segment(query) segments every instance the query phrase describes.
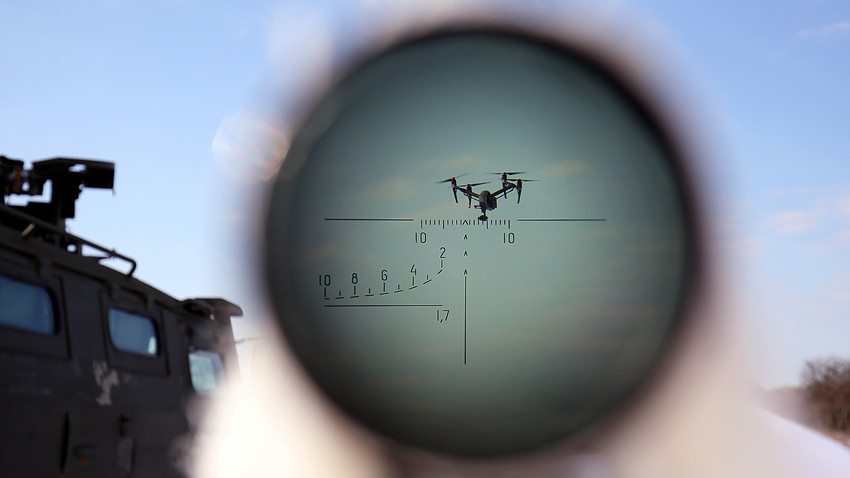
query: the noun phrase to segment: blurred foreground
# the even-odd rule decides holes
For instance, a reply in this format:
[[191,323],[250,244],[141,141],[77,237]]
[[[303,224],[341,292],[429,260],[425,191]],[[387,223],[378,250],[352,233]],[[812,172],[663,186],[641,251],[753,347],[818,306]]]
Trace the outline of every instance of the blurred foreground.
[[[626,413],[614,419],[614,426],[605,434],[590,433],[576,441],[535,456],[504,462],[459,463],[399,449],[370,435],[339,414],[310,385],[285,348],[278,343],[267,345],[253,357],[253,376],[240,385],[234,385],[220,395],[210,411],[195,476],[210,477],[251,476],[357,477],[428,476],[559,476],[583,478],[746,477],[794,478],[803,477],[845,477],[850,469],[850,452],[833,440],[755,406],[755,395],[740,366],[745,356],[727,321],[705,321],[705,325],[686,338],[684,351],[659,384]],[[717,318],[720,310],[703,310]]]

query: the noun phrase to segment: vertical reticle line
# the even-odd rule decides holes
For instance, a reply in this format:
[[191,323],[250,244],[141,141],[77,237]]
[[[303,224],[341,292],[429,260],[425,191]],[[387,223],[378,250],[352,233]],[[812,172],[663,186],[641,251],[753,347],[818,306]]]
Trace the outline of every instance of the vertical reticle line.
[[464,275],[464,365],[468,364],[467,363],[467,277],[468,276]]

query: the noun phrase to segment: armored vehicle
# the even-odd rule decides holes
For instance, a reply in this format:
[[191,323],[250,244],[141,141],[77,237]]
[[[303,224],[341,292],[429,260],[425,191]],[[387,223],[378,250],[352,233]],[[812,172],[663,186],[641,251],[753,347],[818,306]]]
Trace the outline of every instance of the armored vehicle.
[[[135,260],[67,232],[64,221],[75,216],[75,202],[83,188],[111,189],[114,181],[114,164],[109,162],[62,158],[34,162],[28,170],[22,161],[0,157],[0,180],[7,200],[0,208],[0,473],[4,476],[158,476],[181,476],[195,426],[187,411],[190,405],[207,400],[224,378],[237,372],[227,359],[235,353],[230,317],[243,315],[240,307],[220,298],[177,299],[133,277]],[[37,202],[35,196],[44,196],[49,183],[49,202]]]

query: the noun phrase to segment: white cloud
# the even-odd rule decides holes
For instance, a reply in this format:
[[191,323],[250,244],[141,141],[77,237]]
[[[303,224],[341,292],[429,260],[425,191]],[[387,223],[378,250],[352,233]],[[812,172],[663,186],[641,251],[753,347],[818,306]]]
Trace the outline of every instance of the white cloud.
[[488,162],[482,157],[472,154],[448,158],[429,159],[426,163],[429,169],[436,171],[440,170],[443,171],[443,176],[447,176],[453,173],[458,179],[461,175],[468,174],[472,171],[476,171],[486,169]]
[[788,55],[789,51],[788,49],[781,49],[774,52],[774,53],[770,55],[770,60],[773,61],[777,62],[781,61]]
[[460,17],[480,7],[485,3],[480,0],[433,0],[429,1],[417,0],[363,0],[363,5],[370,8],[379,9],[381,13],[389,23],[399,27],[408,28],[415,28],[419,26],[428,26],[436,24],[441,20]]
[[305,254],[304,259],[308,261],[317,260],[326,260],[330,258],[340,256],[341,254],[341,248],[337,242],[331,242],[329,243],[323,244],[309,251]]
[[847,304],[850,300],[850,274],[842,274],[832,278],[825,285],[826,296],[833,301]]
[[789,191],[773,197],[785,203],[786,207],[753,218],[755,222],[738,219],[730,224],[723,224],[719,232],[723,249],[739,258],[756,257],[766,258],[769,252],[782,251],[783,257],[771,256],[771,260],[785,261],[791,257],[804,257],[832,267],[850,252],[850,196],[846,183],[814,190]]
[[339,54],[334,44],[339,38],[339,28],[334,28],[331,6],[322,2],[286,2],[278,6],[271,18],[267,42],[268,53],[273,75],[273,87],[275,92],[291,111],[298,111],[311,101],[314,95],[326,87]]
[[796,37],[802,39],[808,39],[831,40],[842,38],[850,35],[850,21],[843,20],[815,28],[801,30],[796,33]]
[[570,160],[565,160],[548,165],[543,172],[543,176],[547,178],[560,178],[586,169],[586,164],[578,161]]
[[392,201],[400,199],[410,197],[417,188],[408,178],[394,177],[388,179],[379,181],[371,184],[364,188],[364,196],[372,200]]
[[774,232],[782,235],[799,234],[813,231],[819,228],[823,220],[827,215],[827,211],[820,209],[790,209],[777,212],[770,216],[767,221],[768,225]]
[[850,220],[850,195],[835,198],[834,203],[838,213],[843,219]]
[[842,244],[850,244],[850,230],[845,230],[835,235],[835,239]]
[[758,257],[764,253],[767,248],[767,244],[763,239],[756,237],[736,237],[722,240],[720,244],[721,250],[730,256],[735,259],[753,259]]
[[845,230],[832,234],[813,243],[809,243],[805,245],[805,251],[818,257],[829,257],[838,251],[847,247],[850,246],[850,230]]
[[839,185],[813,190],[796,190],[776,192],[769,200],[785,203],[783,207],[756,215],[747,204],[730,204],[726,207],[735,212],[721,219],[714,225],[720,251],[732,258],[753,260],[758,259],[785,260],[772,255],[778,251],[796,256],[802,254],[811,259],[823,260],[841,252],[850,250],[850,196],[847,185]]

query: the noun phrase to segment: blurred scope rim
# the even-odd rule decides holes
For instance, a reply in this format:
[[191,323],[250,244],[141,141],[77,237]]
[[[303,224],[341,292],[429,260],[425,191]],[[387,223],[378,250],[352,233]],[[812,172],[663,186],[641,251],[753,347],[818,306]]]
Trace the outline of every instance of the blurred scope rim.
[[[303,124],[325,97],[367,65],[391,51],[416,43],[453,35],[486,34],[502,35],[538,43],[575,59],[601,75],[626,96],[669,151],[670,171],[676,180],[685,221],[684,230],[686,237],[686,266],[674,329],[669,333],[658,358],[639,385],[626,392],[619,402],[601,414],[590,419],[577,434],[563,436],[559,441],[539,449],[504,455],[470,457],[416,449],[372,429],[365,423],[343,410],[343,414],[374,435],[381,436],[390,448],[413,462],[428,460],[472,461],[476,463],[494,460],[501,461],[550,454],[570,446],[587,442],[613,431],[663,378],[676,358],[683,354],[686,331],[694,328],[694,317],[699,295],[706,287],[707,250],[698,183],[693,175],[698,161],[693,139],[685,128],[675,121],[683,119],[669,99],[660,97],[658,82],[637,57],[640,53],[631,45],[618,45],[607,38],[601,40],[600,32],[589,34],[587,29],[555,29],[551,24],[534,25],[525,20],[489,18],[484,19],[447,21],[427,29],[412,29],[392,39],[365,49],[332,74],[322,90],[311,96],[295,123],[293,138],[302,130]],[[281,310],[270,289],[273,274],[266,240],[260,257],[266,291],[276,314]],[[336,411],[342,408],[323,389],[322,395]],[[278,179],[279,170],[269,182],[272,190]],[[270,204],[267,200],[265,217],[269,218]],[[266,221],[264,235],[268,235],[270,221]],[[303,164],[296,164],[294,170],[300,170]],[[314,385],[321,390],[323,386],[315,381]],[[310,373],[300,362],[303,371]]]

